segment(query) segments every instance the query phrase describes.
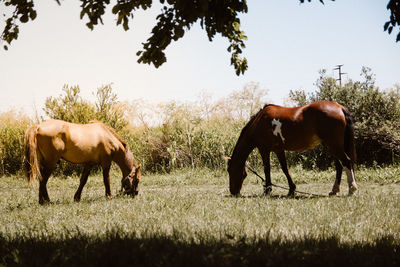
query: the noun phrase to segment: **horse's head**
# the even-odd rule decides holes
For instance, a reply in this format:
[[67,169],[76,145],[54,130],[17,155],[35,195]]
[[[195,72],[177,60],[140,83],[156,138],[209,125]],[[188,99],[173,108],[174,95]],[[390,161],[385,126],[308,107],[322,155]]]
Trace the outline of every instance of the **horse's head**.
[[128,176],[122,178],[121,183],[121,192],[123,189],[124,194],[126,194],[134,197],[135,196],[138,194],[138,186],[141,176],[140,165],[136,167],[133,167],[131,171]]
[[238,165],[233,162],[232,162],[231,158],[227,158],[228,164],[229,181],[229,185],[230,193],[233,195],[239,195],[243,182],[247,175],[247,172],[244,166],[240,168],[240,164]]

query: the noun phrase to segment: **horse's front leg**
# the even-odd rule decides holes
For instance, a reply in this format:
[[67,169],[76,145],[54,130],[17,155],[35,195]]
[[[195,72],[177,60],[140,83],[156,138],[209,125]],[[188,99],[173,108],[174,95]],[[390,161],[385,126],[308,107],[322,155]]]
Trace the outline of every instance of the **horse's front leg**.
[[113,198],[111,193],[110,182],[110,178],[109,174],[110,170],[110,165],[109,165],[105,167],[103,165],[103,177],[105,188],[105,192],[106,198],[111,199]]
[[80,179],[80,184],[74,196],[74,201],[79,202],[81,198],[81,195],[83,188],[85,185],[88,179],[89,174],[93,166],[91,165],[85,165],[84,168],[82,175]]
[[259,152],[262,158],[264,169],[265,178],[264,193],[265,195],[269,195],[271,193],[272,189],[271,177],[270,168],[270,151],[267,150],[263,148],[258,148],[259,150]]
[[282,170],[286,176],[288,181],[289,187],[288,197],[289,196],[294,196],[295,194],[296,186],[293,181],[289,173],[285,153],[283,150],[281,151],[276,152],[276,154],[280,163]]

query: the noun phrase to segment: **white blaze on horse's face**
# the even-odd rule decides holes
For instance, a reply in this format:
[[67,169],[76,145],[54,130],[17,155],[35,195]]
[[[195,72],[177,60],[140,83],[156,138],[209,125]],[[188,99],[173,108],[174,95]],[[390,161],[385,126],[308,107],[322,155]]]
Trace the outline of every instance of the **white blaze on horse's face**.
[[283,143],[285,142],[285,138],[283,137],[282,130],[281,128],[282,124],[279,120],[280,119],[276,120],[278,119],[273,119],[272,122],[272,127],[276,126],[274,130],[273,129],[273,133],[276,137],[277,136],[279,135]]

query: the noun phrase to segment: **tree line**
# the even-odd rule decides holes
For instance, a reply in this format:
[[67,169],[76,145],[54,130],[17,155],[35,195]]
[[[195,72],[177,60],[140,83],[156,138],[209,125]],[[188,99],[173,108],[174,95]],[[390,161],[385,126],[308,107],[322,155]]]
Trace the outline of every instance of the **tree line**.
[[[206,92],[201,93],[195,101],[191,102],[170,101],[165,103],[151,104],[141,99],[121,102],[112,88],[112,84],[102,86],[93,92],[94,101],[82,99],[79,86],[65,85],[59,95],[48,97],[43,108],[44,117],[34,119],[21,112],[11,111],[0,113],[0,175],[16,174],[22,171],[24,133],[29,126],[46,119],[59,119],[76,123],[87,123],[92,120],[99,120],[113,128],[128,142],[136,158],[147,172],[168,172],[174,169],[190,167],[192,168],[203,167],[215,169],[226,169],[224,157],[231,154],[241,130],[252,114],[256,113],[268,101],[268,91],[261,88],[258,83],[252,82],[245,85],[241,90],[235,91],[225,97],[216,100]],[[379,166],[400,162],[400,84],[388,90],[380,90],[375,84],[375,76],[369,68],[362,68],[360,82],[350,79],[340,87],[334,78],[326,75],[326,71],[322,70],[316,83],[317,89],[312,93],[307,93],[303,90],[291,90],[286,103],[292,106],[302,105],[319,100],[330,100],[339,102],[350,110],[355,122],[355,133],[358,163],[367,166]],[[324,146],[319,146],[313,150],[301,153],[288,153],[289,165],[300,165],[305,168],[320,168],[325,169],[331,167],[333,162],[331,157]],[[80,172],[80,166],[61,161],[57,174],[70,175]],[[249,160],[252,165],[260,168],[263,164],[257,153],[251,153]]]

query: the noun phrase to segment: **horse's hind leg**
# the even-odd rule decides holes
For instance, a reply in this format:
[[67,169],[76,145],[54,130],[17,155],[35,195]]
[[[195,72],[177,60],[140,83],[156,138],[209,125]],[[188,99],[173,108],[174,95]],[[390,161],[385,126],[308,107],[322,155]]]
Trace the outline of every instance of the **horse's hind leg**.
[[342,176],[343,167],[340,161],[336,159],[335,161],[336,173],[336,177],[332,190],[329,194],[330,196],[337,195],[340,191],[341,176]]
[[79,202],[81,198],[81,195],[83,188],[85,185],[88,179],[89,174],[93,166],[88,164],[84,166],[84,169],[82,175],[80,179],[80,184],[74,196],[74,201]]
[[342,166],[345,171],[347,178],[349,190],[348,195],[353,195],[358,189],[357,185],[355,181],[353,165],[351,161],[343,149],[332,149],[333,152],[337,159],[339,159]]
[[284,151],[278,151],[280,152],[276,152],[276,154],[280,163],[282,170],[286,176],[288,181],[289,187],[288,197],[289,196],[294,196],[295,194],[296,186],[293,181],[289,173],[285,153]]
[[355,181],[354,172],[353,166],[350,164],[347,165],[349,166],[343,165],[345,166],[344,169],[346,173],[347,177],[349,191],[348,193],[349,195],[353,195],[358,189],[357,185]]
[[42,204],[50,203],[50,200],[47,189],[47,183],[50,176],[54,168],[43,167],[42,166],[40,170],[41,174],[41,178],[42,177],[39,183],[39,204],[44,205]]

